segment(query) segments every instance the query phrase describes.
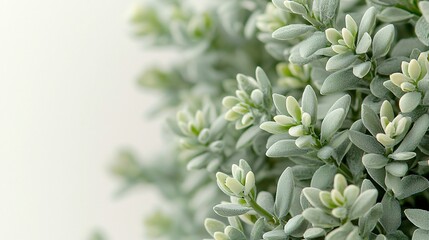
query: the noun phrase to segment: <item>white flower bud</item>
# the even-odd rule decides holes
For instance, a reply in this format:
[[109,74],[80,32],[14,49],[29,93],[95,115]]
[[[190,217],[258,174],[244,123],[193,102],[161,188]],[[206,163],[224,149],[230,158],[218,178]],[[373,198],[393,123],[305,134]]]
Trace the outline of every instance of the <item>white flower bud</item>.
[[301,120],[302,124],[306,127],[309,127],[311,124],[312,119],[310,114],[309,114],[305,112],[302,115],[302,122]]
[[394,73],[390,75],[390,79],[396,86],[400,87],[402,83],[406,82],[408,81],[407,77],[403,74],[399,73]]
[[345,200],[343,196],[337,189],[333,189],[331,192],[331,198],[336,205],[339,206],[343,206],[345,204]]
[[244,194],[247,195],[248,195],[255,186],[255,177],[253,172],[251,171],[249,172],[248,172],[246,176],[245,185]]
[[257,89],[256,89],[252,91],[251,96],[252,101],[257,105],[261,105],[263,103],[264,97],[264,96],[261,90]]
[[409,77],[409,71],[408,73],[409,63],[405,61],[404,60],[401,64],[401,70],[404,75],[408,77]]
[[341,34],[335,29],[333,28],[329,28],[325,30],[325,34],[328,41],[332,44],[338,44],[338,40],[342,39],[342,38]]
[[382,105],[380,109],[380,116],[383,117],[387,117],[388,120],[391,121],[394,119],[394,112],[392,106],[389,101],[385,100]]
[[378,133],[376,136],[377,141],[381,143],[383,146],[388,147],[392,147],[395,141],[395,140],[386,135],[387,134]]
[[398,121],[396,128],[396,135],[398,135],[402,134],[405,130],[410,121],[411,121],[410,118],[406,117],[402,118]]
[[294,126],[290,128],[288,132],[291,136],[298,137],[303,136],[305,133],[304,127],[301,125],[297,125],[299,126]]
[[229,188],[230,191],[234,193],[234,194],[238,196],[243,192],[244,188],[244,187],[238,180],[234,178],[229,177],[226,179],[225,186]]
[[344,41],[347,46],[348,47],[352,49],[354,49],[355,45],[354,40],[355,42],[355,37],[353,35],[347,28],[343,28],[342,30],[342,34]]
[[347,14],[345,18],[346,28],[351,32],[353,36],[356,36],[358,29],[358,27],[354,19],[348,14]]
[[421,72],[421,68],[417,60],[413,59],[412,59],[409,64],[408,68],[408,72],[411,79],[415,80],[419,80],[419,79]]
[[233,111],[239,114],[243,115],[249,112],[249,110],[245,107],[239,104],[234,106],[230,109]]
[[297,121],[301,121],[301,110],[300,106],[298,102],[294,97],[290,96],[288,96],[286,100],[286,107],[289,114]]
[[231,96],[227,96],[225,97],[224,97],[222,101],[222,105],[229,109],[231,108],[240,102],[238,98]]
[[395,135],[396,131],[395,127],[393,123],[389,123],[386,127],[385,131],[386,135],[390,137],[391,138],[393,138]]
[[253,115],[251,113],[247,113],[244,115],[243,116],[241,120],[241,122],[243,126],[247,126],[253,123],[254,119]]
[[338,190],[340,193],[344,193],[343,192],[347,186],[347,181],[345,177],[341,174],[336,174],[334,178],[334,189]]
[[236,112],[231,109],[232,110],[227,111],[225,115],[225,119],[229,121],[234,121],[240,118],[241,116],[240,114]]
[[296,121],[291,117],[283,115],[278,115],[274,117],[274,121],[280,125],[285,126],[290,126],[296,124]]
[[415,85],[409,82],[403,82],[400,86],[402,91],[407,92],[411,92],[416,90],[416,89]]

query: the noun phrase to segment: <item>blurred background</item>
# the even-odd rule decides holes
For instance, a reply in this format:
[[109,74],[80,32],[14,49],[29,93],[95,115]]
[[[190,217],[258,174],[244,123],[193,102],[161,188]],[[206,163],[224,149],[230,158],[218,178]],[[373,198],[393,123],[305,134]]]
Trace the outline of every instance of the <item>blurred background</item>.
[[158,204],[155,191],[149,187],[132,191],[123,198],[115,199],[114,195],[121,183],[110,174],[109,168],[118,151],[123,148],[133,148],[141,157],[150,156],[159,149],[161,144],[160,121],[149,121],[145,115],[157,100],[157,96],[145,92],[136,86],[136,78],[139,72],[154,61],[162,61],[170,56],[166,53],[143,51],[143,47],[132,36],[131,26],[127,19],[127,12],[134,1],[90,0],[61,1],[55,0],[0,0],[0,239],[19,240],[66,240],[87,239],[93,230],[107,230],[109,239],[123,239],[132,240],[143,239],[144,234],[142,224],[144,214]]

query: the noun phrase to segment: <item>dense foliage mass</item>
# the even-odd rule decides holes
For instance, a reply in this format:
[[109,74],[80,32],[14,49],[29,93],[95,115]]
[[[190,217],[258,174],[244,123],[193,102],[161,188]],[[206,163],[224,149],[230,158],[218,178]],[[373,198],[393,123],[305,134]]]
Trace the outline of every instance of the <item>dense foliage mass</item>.
[[128,185],[150,183],[157,186],[171,205],[171,209],[158,211],[144,222],[152,238],[236,240],[313,239],[348,240],[369,239],[429,239],[429,113],[429,0],[279,0],[220,0],[197,4],[188,0],[146,1],[144,6],[136,8],[132,19],[137,33],[147,44],[180,52],[181,61],[164,68],[154,67],[145,71],[139,81],[142,87],[157,90],[165,95],[155,110],[178,113],[168,121],[174,137],[166,139],[165,152],[151,165],[138,161],[131,153],[123,153],[114,167],[115,173],[123,177]]

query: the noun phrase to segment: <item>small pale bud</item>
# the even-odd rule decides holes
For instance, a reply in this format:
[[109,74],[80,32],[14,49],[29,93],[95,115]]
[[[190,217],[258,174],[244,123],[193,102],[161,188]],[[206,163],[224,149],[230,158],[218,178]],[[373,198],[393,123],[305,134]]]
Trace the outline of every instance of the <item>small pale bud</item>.
[[296,121],[300,121],[301,119],[301,110],[300,106],[298,102],[294,97],[290,96],[288,96],[286,100],[286,107],[288,112]]
[[236,90],[236,95],[241,101],[245,102],[249,100],[249,96],[248,95],[245,91],[241,90]]
[[234,178],[240,181],[241,181],[241,180],[244,176],[243,177],[244,173],[243,169],[238,166],[239,165],[233,164],[231,170],[232,168],[232,174]]
[[380,122],[382,126],[383,130],[385,130],[387,125],[391,122],[389,120],[386,116],[382,116],[380,119]]
[[294,126],[290,128],[288,132],[291,136],[298,137],[303,136],[305,133],[304,127],[301,125],[297,125],[299,126]]
[[339,54],[344,53],[352,50],[349,49],[349,48],[343,45],[332,45],[331,47],[333,51]]
[[253,90],[251,94],[251,98],[254,103],[258,105],[260,105],[264,102],[263,101],[264,96],[261,90],[257,89]]
[[346,28],[354,35],[352,36],[356,36],[358,29],[358,27],[354,19],[348,14],[347,14],[345,18],[346,26]]
[[325,191],[321,191],[319,194],[319,197],[322,203],[327,207],[331,209],[336,208],[337,206],[332,200],[330,192]]
[[204,127],[205,123],[204,115],[202,111],[198,110],[195,115],[196,125],[198,129],[200,129]]
[[394,73],[390,75],[390,79],[396,86],[400,87],[402,83],[407,82],[408,80],[404,74],[398,73]]
[[415,85],[409,82],[405,82],[400,85],[402,91],[407,92],[411,92],[416,90],[416,89]]
[[379,141],[383,146],[388,147],[392,147],[395,141],[395,140],[386,135],[387,134],[378,133],[376,136],[377,141]]
[[247,195],[248,195],[255,186],[255,177],[253,172],[251,171],[249,172],[248,172],[246,176],[245,185],[244,194]]
[[419,79],[421,72],[421,68],[417,60],[413,59],[412,59],[409,64],[408,68],[408,72],[411,79],[415,80],[419,80]]
[[231,109],[232,110],[227,111],[225,115],[225,119],[228,121],[234,121],[240,118],[241,116],[240,114],[236,112]]
[[274,121],[280,125],[285,126],[290,126],[296,124],[296,121],[291,117],[283,115],[278,115],[274,117]]
[[333,209],[331,213],[333,213],[331,214],[337,218],[342,219],[346,218],[347,214],[347,209],[343,207],[340,207]]
[[234,178],[228,177],[226,180],[225,184],[229,189],[232,192],[236,195],[240,195],[243,191],[244,190],[244,186],[237,180]]
[[347,181],[345,177],[341,174],[336,174],[334,178],[334,189],[338,190],[340,193],[344,193],[343,192],[347,186]]
[[214,238],[214,240],[230,240],[230,239],[225,233],[221,232],[215,232],[213,236]]
[[331,192],[331,198],[336,205],[339,206],[343,206],[345,202],[345,200],[343,196],[337,189],[333,189]]
[[206,144],[208,141],[210,137],[210,133],[209,129],[205,128],[200,132],[200,134],[198,136],[198,141],[203,144]]
[[311,124],[312,118],[311,120],[311,115],[305,112],[302,115],[302,122],[301,120],[302,124],[306,127],[309,127]]
[[385,100],[382,105],[380,109],[380,116],[383,117],[387,117],[388,120],[391,121],[394,119],[394,112],[392,106],[389,101]]
[[407,127],[408,123],[410,122],[410,118],[406,117],[402,118],[398,121],[398,123],[396,127],[396,135],[399,135],[403,133]]
[[249,110],[245,107],[239,104],[234,106],[230,109],[233,111],[242,115],[243,115],[249,112]]
[[404,75],[408,77],[409,77],[409,71],[408,73],[409,63],[405,61],[404,60],[401,64],[401,70]]
[[338,44],[338,40],[342,39],[342,38],[341,34],[335,29],[333,28],[329,28],[325,30],[325,34],[328,41],[332,44]]
[[346,28],[343,28],[342,30],[342,34],[344,41],[347,46],[348,47],[352,49],[355,47],[355,42],[354,44],[355,38],[351,32]]
[[395,127],[393,123],[389,123],[386,127],[385,131],[386,135],[392,138],[395,136],[396,131]]
[[224,97],[222,101],[222,105],[229,109],[231,108],[240,102],[238,98],[231,96],[227,96],[225,97]]
[[309,148],[315,143],[315,142],[312,136],[308,135],[298,137],[295,141],[295,143],[297,147],[302,149]]
[[247,113],[244,115],[243,116],[241,120],[241,122],[243,126],[247,126],[253,123],[254,119],[253,115],[251,113]]
[[233,194],[232,193],[226,185],[225,186],[226,180],[229,176],[221,172],[217,172],[216,177],[217,181],[216,181],[218,186],[225,194],[229,195]]

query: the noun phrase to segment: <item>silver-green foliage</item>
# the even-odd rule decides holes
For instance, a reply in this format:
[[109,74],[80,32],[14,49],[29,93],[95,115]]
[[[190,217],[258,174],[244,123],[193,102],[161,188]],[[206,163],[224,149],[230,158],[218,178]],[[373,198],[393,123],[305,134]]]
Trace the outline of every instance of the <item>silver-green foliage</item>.
[[[139,11],[133,17],[138,34],[158,46],[170,45],[178,47],[187,61],[175,64],[168,70],[154,68],[144,73],[140,82],[143,86],[160,90],[166,94],[164,107],[180,109],[175,118],[169,118],[169,124],[178,141],[168,139],[172,158],[164,158],[152,167],[128,160],[117,165],[115,171],[130,185],[142,182],[156,184],[176,207],[178,217],[160,211],[147,224],[159,234],[172,239],[200,239],[207,237],[217,240],[329,239],[333,240],[386,239],[410,239],[421,240],[429,238],[429,132],[429,1],[407,0],[276,0],[270,2],[259,0],[229,0],[211,1],[210,7],[198,12],[183,1],[165,0]],[[204,198],[204,189],[211,193]]]

